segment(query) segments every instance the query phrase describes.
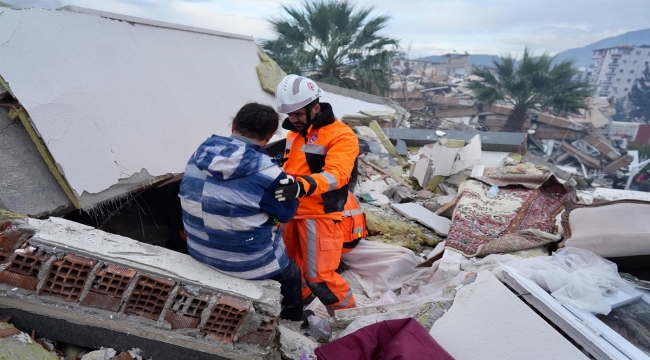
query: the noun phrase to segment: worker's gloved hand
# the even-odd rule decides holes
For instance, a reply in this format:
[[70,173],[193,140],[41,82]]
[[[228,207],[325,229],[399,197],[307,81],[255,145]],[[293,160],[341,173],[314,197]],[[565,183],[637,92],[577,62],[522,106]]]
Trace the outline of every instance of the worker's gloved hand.
[[279,201],[289,201],[305,195],[305,191],[302,187],[300,182],[296,181],[292,176],[288,175],[287,174],[287,178],[280,180],[280,186],[276,188],[275,193],[275,198]]
[[275,157],[271,158],[272,162],[277,165],[277,166],[282,167],[284,163],[288,160],[288,157],[282,157],[282,155],[278,155]]

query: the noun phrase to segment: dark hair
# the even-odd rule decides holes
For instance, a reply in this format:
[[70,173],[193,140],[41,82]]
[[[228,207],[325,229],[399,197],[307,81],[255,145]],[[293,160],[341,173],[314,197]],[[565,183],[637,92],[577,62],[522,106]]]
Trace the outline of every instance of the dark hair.
[[307,105],[310,109],[314,107],[315,105],[319,104],[319,98],[317,98],[315,99]]
[[264,140],[271,134],[277,131],[279,123],[279,114],[270,106],[264,105],[257,103],[248,103],[241,108],[233,120],[234,130],[241,134],[243,136],[256,140]]

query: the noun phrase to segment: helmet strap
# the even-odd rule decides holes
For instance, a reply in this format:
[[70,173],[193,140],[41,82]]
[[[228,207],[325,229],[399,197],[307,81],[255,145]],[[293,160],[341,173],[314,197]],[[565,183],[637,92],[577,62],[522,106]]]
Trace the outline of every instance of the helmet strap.
[[301,133],[303,137],[307,137],[306,136],[313,121],[311,117],[311,111],[312,107],[310,102],[305,108],[306,112],[306,122]]

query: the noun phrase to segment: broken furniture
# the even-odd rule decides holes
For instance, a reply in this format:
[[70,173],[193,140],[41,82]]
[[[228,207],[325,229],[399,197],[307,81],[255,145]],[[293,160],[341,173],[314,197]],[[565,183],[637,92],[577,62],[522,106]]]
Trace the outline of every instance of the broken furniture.
[[565,235],[565,239],[561,245],[568,247],[575,247],[587,250],[605,258],[650,255],[650,202],[638,200],[619,200],[594,204],[583,204],[578,201],[576,189],[567,185],[567,193],[563,201],[565,211],[562,217],[562,225]]

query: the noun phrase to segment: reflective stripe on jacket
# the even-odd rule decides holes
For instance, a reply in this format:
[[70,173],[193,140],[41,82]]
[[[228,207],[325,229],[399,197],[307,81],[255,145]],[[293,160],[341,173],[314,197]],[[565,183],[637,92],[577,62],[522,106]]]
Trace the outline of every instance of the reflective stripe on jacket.
[[295,219],[314,218],[330,218],[340,221],[345,203],[347,199],[348,189],[347,185],[358,153],[358,141],[356,136],[349,127],[334,117],[331,106],[327,103],[320,103],[321,110],[304,137],[287,118],[283,123],[283,128],[291,130],[287,136],[285,155],[288,159],[284,166],[285,172],[299,179],[306,192],[305,196],[300,199],[300,204]]

